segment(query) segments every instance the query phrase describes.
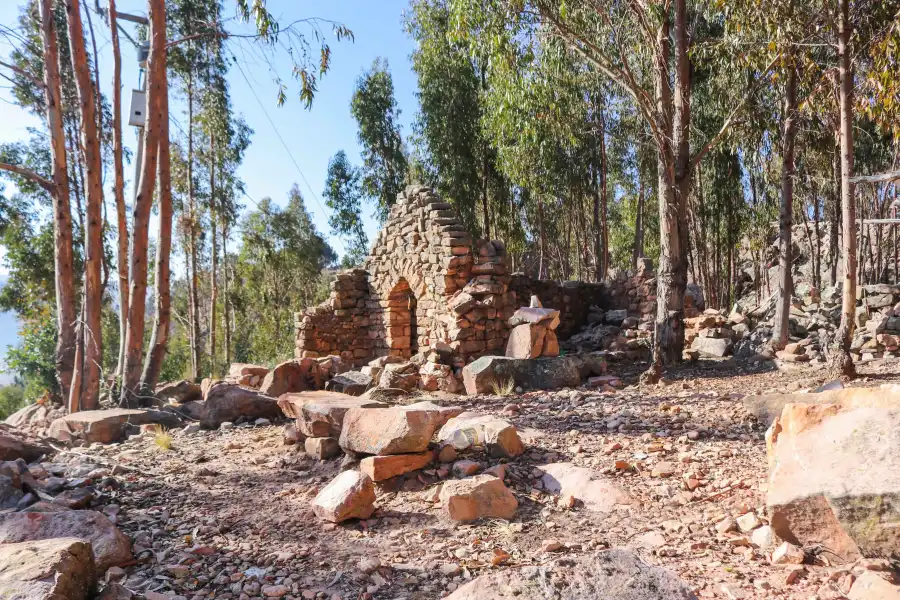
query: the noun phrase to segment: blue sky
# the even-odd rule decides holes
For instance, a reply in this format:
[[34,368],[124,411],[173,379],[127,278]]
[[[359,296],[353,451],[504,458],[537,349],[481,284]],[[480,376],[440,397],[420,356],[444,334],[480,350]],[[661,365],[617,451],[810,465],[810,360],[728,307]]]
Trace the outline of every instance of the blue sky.
[[[327,236],[336,251],[343,253],[342,243],[330,235],[322,192],[329,158],[339,150],[344,149],[353,162],[360,163],[355,121],[350,114],[349,104],[356,80],[376,57],[387,58],[391,68],[404,136],[408,135],[416,109],[416,78],[411,69],[410,58],[414,45],[403,30],[402,15],[409,0],[268,0],[268,8],[285,24],[306,17],[318,17],[343,23],[353,31],[356,41],[336,41],[327,25],[323,25],[332,49],[332,69],[321,81],[312,110],[305,110],[296,95],[299,88],[292,80],[288,82],[288,100],[281,108],[276,106],[276,76],[288,81],[292,64],[284,51],[276,52],[270,67],[246,41],[229,40],[228,44],[242,68],[232,68],[229,78],[234,109],[242,115],[254,132],[239,175],[245,183],[247,193],[255,202],[267,196],[282,205],[292,184],[298,184],[319,231]],[[13,104],[5,81],[0,80],[0,143],[27,138],[27,128],[40,126],[40,122]],[[104,94],[109,95],[111,76],[111,49],[108,31],[100,19],[94,18],[100,61],[100,76]],[[131,89],[139,83],[134,48],[122,37],[124,97],[127,101]],[[0,0],[0,23],[10,27],[16,26],[22,0]],[[146,0],[117,0],[119,12],[146,14]],[[172,97],[172,136],[176,135],[186,119],[177,97]],[[0,328],[0,350],[16,340],[7,328]],[[123,142],[133,151],[135,147],[135,131],[126,125]],[[131,199],[133,165],[126,165],[126,198]],[[366,210],[366,228],[371,240],[377,229],[370,210]],[[12,47],[0,36],[0,56],[6,59]],[[233,16],[233,0],[224,0],[224,17]],[[253,202],[244,198],[243,204],[253,209]],[[247,27],[228,25],[231,30]]]

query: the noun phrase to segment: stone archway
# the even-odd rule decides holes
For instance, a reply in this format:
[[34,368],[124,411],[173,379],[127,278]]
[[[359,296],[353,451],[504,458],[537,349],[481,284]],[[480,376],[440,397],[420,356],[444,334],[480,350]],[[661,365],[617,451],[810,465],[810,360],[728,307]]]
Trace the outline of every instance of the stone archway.
[[406,278],[400,278],[388,295],[388,304],[385,314],[386,336],[386,344],[391,355],[406,358],[410,357],[418,352],[418,327],[416,311],[417,299]]

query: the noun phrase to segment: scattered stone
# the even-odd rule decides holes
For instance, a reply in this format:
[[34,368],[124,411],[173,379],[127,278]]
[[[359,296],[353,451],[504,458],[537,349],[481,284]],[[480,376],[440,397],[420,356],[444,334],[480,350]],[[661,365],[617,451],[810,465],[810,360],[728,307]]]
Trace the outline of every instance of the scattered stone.
[[751,542],[763,552],[768,551],[776,542],[776,537],[772,528],[766,524],[752,531],[751,538]]
[[498,382],[513,381],[515,385],[527,389],[555,389],[578,386],[584,378],[590,375],[602,375],[606,368],[603,358],[568,355],[559,357],[544,357],[537,359],[519,359],[495,356],[484,356],[465,366],[463,370],[463,379],[467,394],[484,394],[491,393],[493,388]]
[[346,413],[352,408],[382,408],[388,406],[381,402],[346,395],[333,392],[314,391],[288,394],[279,397],[278,404],[281,410],[287,417],[296,419],[297,430],[304,435],[310,437],[340,437]]
[[741,532],[747,533],[752,531],[761,525],[761,522],[754,512],[749,512],[739,516],[736,520],[737,525]]
[[366,392],[373,384],[373,378],[368,374],[358,371],[350,371],[335,376],[325,383],[325,390],[354,396],[359,396]]
[[191,401],[201,400],[203,396],[200,385],[187,380],[181,380],[176,382],[162,383],[158,385],[155,390],[155,395],[160,399],[164,401],[172,401],[181,404]]
[[375,509],[374,503],[376,499],[374,485],[371,478],[367,475],[358,471],[343,471],[325,487],[315,498],[312,502],[313,511],[320,518],[329,522],[338,523],[354,518],[365,519],[371,516]]
[[651,472],[652,476],[655,477],[665,478],[670,477],[675,474],[676,470],[675,465],[672,463],[665,460],[654,465]]
[[771,559],[772,564],[780,565],[795,564],[803,564],[805,555],[802,549],[788,542],[783,542],[780,546],[773,551]]
[[509,422],[494,416],[469,412],[465,412],[451,419],[438,431],[438,439],[445,444],[450,444],[459,451],[472,446],[485,446],[491,456],[513,458],[524,453],[524,446],[514,426]]
[[270,397],[277,398],[284,394],[321,389],[324,383],[317,360],[308,359],[292,360],[281,363],[266,374],[259,387],[260,393]]
[[59,441],[68,442],[78,439],[91,443],[109,444],[123,440],[130,425],[139,426],[150,424],[160,424],[168,428],[178,427],[181,423],[180,419],[173,413],[155,410],[146,410],[115,408],[113,409],[82,411],[63,416],[52,422],[47,432],[47,436]]
[[476,462],[468,460],[461,460],[454,463],[451,470],[455,476],[462,478],[474,475],[480,470],[480,465]]
[[541,480],[544,490],[553,494],[564,496],[570,496],[582,502],[586,509],[596,512],[605,513],[611,512],[619,505],[628,505],[632,503],[630,496],[623,490],[599,473],[590,469],[576,466],[571,463],[554,463],[538,467],[543,473]]
[[541,542],[541,548],[542,552],[555,552],[560,550],[564,548],[564,544],[557,540],[553,539],[546,539]]
[[0,423],[0,460],[9,461],[20,459],[30,462],[37,460],[41,457],[54,452],[45,442],[34,436],[29,435],[17,428],[4,423]]
[[415,454],[403,454],[387,456],[372,456],[363,458],[360,464],[360,470],[374,481],[381,481],[420,469],[432,462],[433,454],[430,450]]
[[866,571],[857,578],[849,591],[848,600],[900,600],[900,586],[894,585],[872,571]]
[[467,479],[448,481],[443,484],[440,494],[440,499],[444,515],[452,520],[462,522],[469,522],[486,517],[493,517],[505,519],[511,519],[517,510],[518,503],[511,491],[504,485],[503,481],[489,475],[483,474]]

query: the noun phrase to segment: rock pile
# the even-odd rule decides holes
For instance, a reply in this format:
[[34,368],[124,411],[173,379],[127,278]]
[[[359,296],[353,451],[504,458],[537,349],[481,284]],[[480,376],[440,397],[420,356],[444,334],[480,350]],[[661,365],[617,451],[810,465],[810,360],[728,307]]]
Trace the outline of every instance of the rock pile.
[[505,353],[507,357],[522,359],[533,359],[545,356],[558,356],[560,348],[555,330],[560,322],[560,312],[556,310],[543,308],[537,296],[532,296],[530,307],[518,309],[507,322],[511,330]]

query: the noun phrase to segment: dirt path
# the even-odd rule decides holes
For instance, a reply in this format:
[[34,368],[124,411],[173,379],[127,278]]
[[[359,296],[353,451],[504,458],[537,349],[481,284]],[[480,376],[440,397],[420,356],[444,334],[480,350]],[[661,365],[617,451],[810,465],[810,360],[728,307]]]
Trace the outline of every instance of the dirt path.
[[[437,465],[378,489],[378,510],[372,519],[333,526],[314,518],[308,502],[338,472],[340,460],[317,463],[295,447],[282,445],[280,425],[175,435],[169,451],[160,451],[149,433],[115,446],[90,449],[75,461],[91,462],[94,455],[121,467],[113,470],[123,485],[108,500],[120,506],[119,527],[135,538],[138,563],[127,568],[127,588],[195,599],[264,597],[349,599],[372,598],[437,599],[486,569],[536,564],[611,546],[635,547],[648,561],[672,569],[692,585],[701,598],[826,598],[832,569],[812,566],[791,584],[785,567],[770,566],[764,554],[741,541],[716,534],[716,523],[754,510],[763,520],[767,471],[763,431],[742,408],[739,396],[756,392],[797,389],[820,384],[821,371],[745,373],[738,368],[707,363],[703,368],[684,368],[668,385],[644,390],[633,386],[612,394],[570,390],[505,397],[453,397],[468,409],[499,414],[516,424],[526,444],[526,454],[508,463],[507,482],[521,504],[513,522],[494,521],[462,526],[442,521],[434,500],[447,465]],[[633,503],[606,514],[561,506],[556,498],[541,489],[535,466],[564,460],[599,471],[631,495]],[[487,467],[499,463],[480,452],[460,454]],[[638,371],[613,367],[628,383]],[[541,549],[556,540],[564,547],[550,554]]]

